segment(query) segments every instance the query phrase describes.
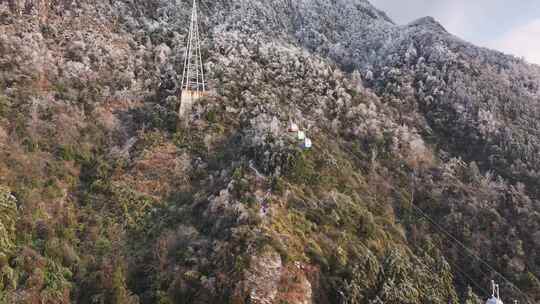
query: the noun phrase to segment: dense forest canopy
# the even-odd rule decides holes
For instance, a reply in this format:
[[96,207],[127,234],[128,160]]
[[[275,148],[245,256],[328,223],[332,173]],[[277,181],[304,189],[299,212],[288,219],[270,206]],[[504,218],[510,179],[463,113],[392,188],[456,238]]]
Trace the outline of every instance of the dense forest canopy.
[[[540,302],[540,68],[513,57],[473,45],[448,33],[436,20],[428,17],[400,26],[365,0],[200,0],[202,51],[211,92],[195,104],[186,128],[178,124],[179,94],[191,5],[189,0],[92,0],[13,0],[0,2],[0,303],[237,303],[401,303],[482,303],[491,295],[490,280],[499,281],[504,301]],[[287,127],[292,120],[314,141],[312,149],[303,149]]]

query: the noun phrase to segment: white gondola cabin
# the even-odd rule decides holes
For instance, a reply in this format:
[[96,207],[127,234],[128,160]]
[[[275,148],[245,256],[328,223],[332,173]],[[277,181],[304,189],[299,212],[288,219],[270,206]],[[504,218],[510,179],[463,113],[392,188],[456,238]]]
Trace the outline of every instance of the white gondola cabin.
[[299,128],[297,124],[291,122],[289,125],[288,131],[291,132],[298,132],[299,130]]
[[493,281],[492,282],[492,294],[491,298],[486,301],[486,304],[503,304],[502,300],[500,298],[499,287],[500,286]]
[[310,149],[312,147],[312,143],[311,139],[306,137],[302,146],[305,149]]
[[305,132],[303,131],[298,131],[297,136],[298,140],[302,140],[301,141],[305,140],[306,136]]

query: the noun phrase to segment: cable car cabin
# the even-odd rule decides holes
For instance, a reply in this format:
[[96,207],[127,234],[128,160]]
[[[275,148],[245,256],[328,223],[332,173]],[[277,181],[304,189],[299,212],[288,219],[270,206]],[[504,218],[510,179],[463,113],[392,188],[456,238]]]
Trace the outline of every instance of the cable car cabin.
[[491,297],[491,298],[487,300],[486,304],[503,304],[503,302],[499,299],[495,297]]
[[303,131],[298,131],[297,136],[298,140],[305,140],[306,136],[305,132]]
[[303,150],[304,149],[311,149],[312,147],[312,143],[311,139],[307,138],[306,137],[302,145]]
[[500,286],[493,281],[492,282],[492,294],[491,298],[486,301],[486,304],[503,304],[502,300],[500,298],[499,287]]
[[290,132],[298,132],[299,130],[299,129],[298,125],[294,123],[290,123],[288,130]]

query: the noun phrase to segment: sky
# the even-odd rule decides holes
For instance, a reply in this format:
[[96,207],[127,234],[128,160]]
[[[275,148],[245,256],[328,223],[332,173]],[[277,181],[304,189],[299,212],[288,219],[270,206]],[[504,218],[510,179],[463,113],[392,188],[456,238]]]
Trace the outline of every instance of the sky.
[[373,5],[385,12],[398,24],[406,24],[420,17],[431,16],[441,23],[448,31],[460,37],[477,45],[499,50],[503,52],[525,58],[529,62],[540,64],[540,0],[369,0]]

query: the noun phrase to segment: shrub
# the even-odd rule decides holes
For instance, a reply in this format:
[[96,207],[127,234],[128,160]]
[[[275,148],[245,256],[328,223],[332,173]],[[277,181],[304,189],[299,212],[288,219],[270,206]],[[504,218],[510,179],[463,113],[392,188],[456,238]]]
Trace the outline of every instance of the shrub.
[[9,254],[15,245],[14,243],[16,230],[15,229],[15,224],[17,216],[17,208],[16,201],[15,197],[11,194],[8,188],[0,186],[0,254]]
[[278,177],[275,177],[272,181],[272,192],[276,194],[277,195],[283,195],[286,188],[285,182],[284,182],[282,178]]
[[257,202],[256,198],[252,195],[246,194],[241,198],[241,202],[249,207],[251,207],[255,206]]
[[72,161],[76,159],[77,157],[77,153],[74,147],[70,145],[63,145],[59,147],[58,148],[57,153],[59,158],[63,160],[70,161]]
[[313,186],[319,184],[321,180],[319,173],[315,170],[314,165],[306,156],[308,152],[300,152],[302,153],[297,153],[293,160],[293,163],[291,169],[288,173],[289,178],[296,183],[301,184],[305,184]]
[[206,114],[206,120],[211,123],[216,123],[217,121],[217,114],[215,110],[209,110]]
[[306,250],[306,254],[310,259],[312,261],[320,266],[324,271],[328,271],[330,269],[329,267],[329,263],[322,250],[319,246],[319,245],[313,242],[310,242],[307,247]]
[[1,117],[5,117],[7,116],[11,106],[11,104],[8,98],[0,92],[0,119]]
[[111,301],[112,303],[127,304],[134,303],[132,304],[138,303],[137,298],[131,294],[131,293],[127,288],[125,273],[122,266],[117,265],[115,268],[112,279],[112,294]]
[[173,135],[172,138],[173,143],[179,148],[183,148],[186,147],[186,143],[188,139],[186,133],[187,135],[187,131],[184,129],[179,128]]

